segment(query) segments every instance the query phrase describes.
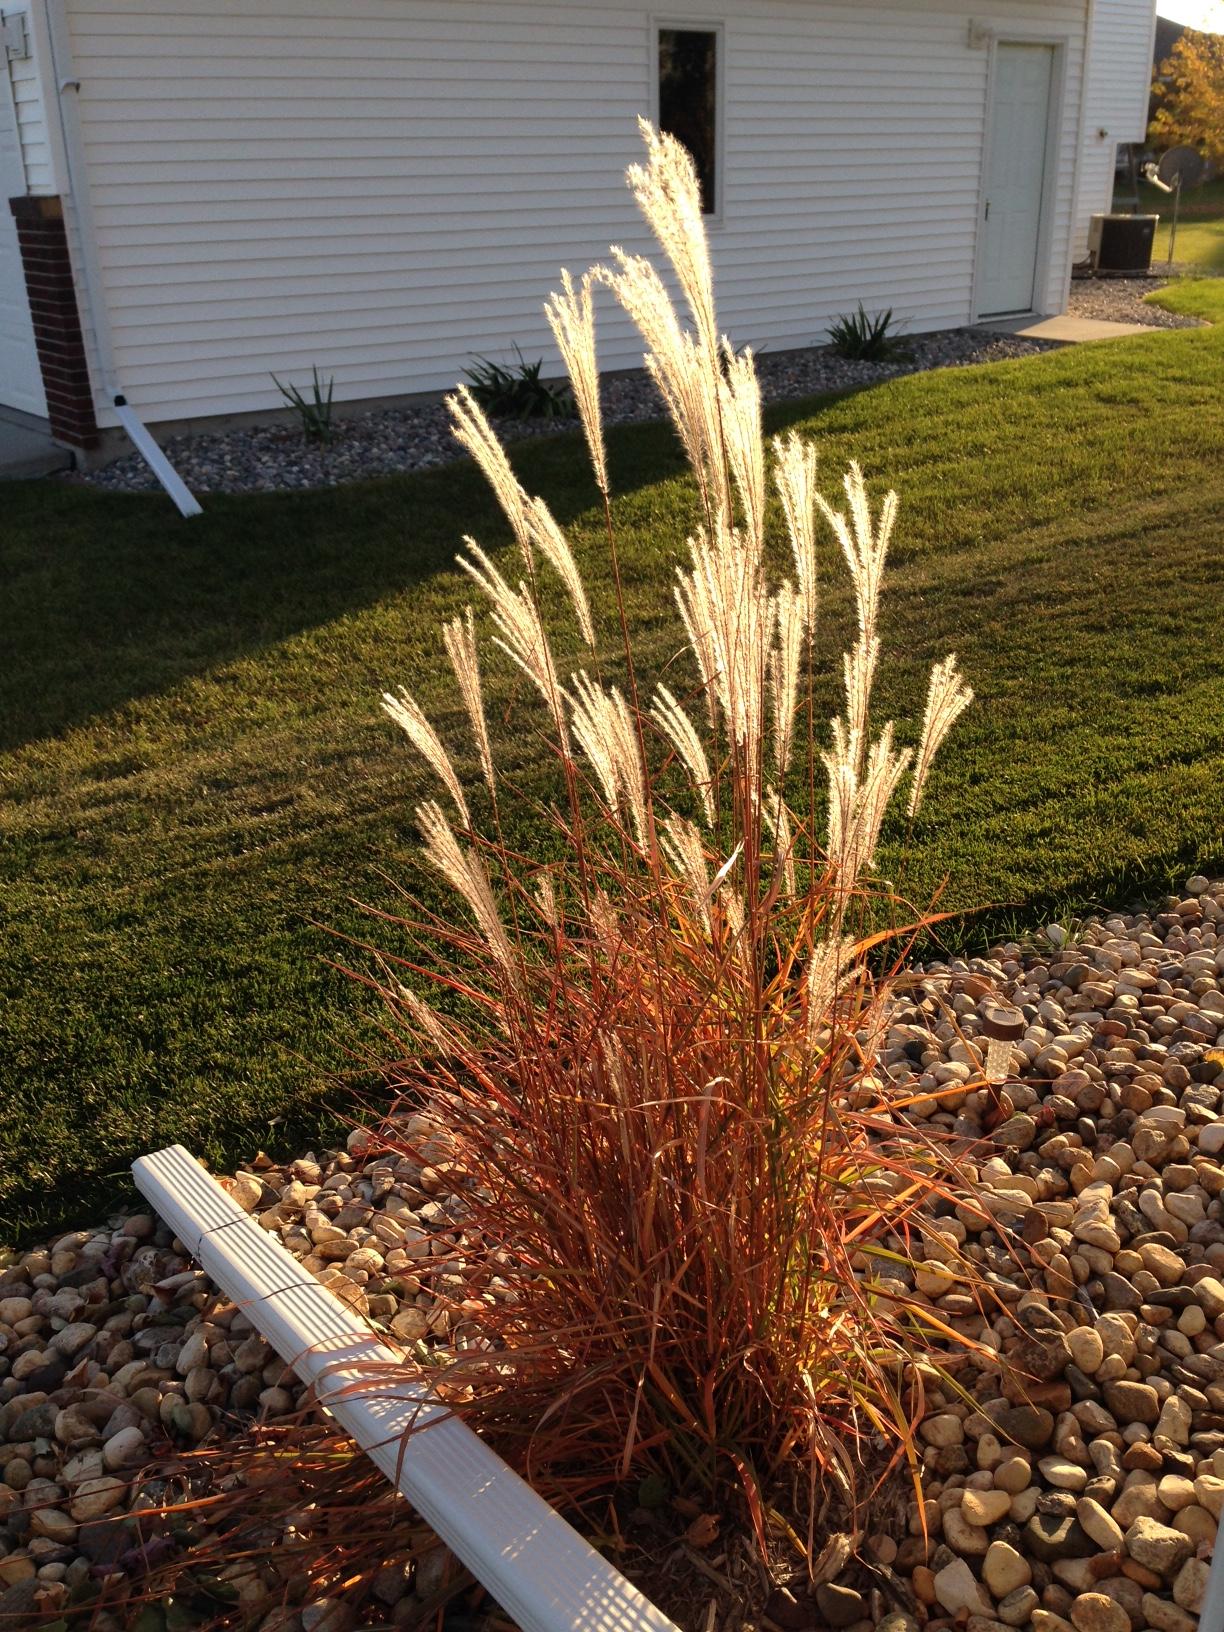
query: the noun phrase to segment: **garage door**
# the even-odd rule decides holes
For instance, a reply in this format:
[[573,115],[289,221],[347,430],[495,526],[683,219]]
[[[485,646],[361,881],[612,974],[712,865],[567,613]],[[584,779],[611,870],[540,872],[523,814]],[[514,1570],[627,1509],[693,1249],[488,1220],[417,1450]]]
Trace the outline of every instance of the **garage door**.
[[16,226],[7,201],[26,192],[25,176],[9,77],[0,60],[0,406],[13,407],[44,418],[47,410],[18,244]]

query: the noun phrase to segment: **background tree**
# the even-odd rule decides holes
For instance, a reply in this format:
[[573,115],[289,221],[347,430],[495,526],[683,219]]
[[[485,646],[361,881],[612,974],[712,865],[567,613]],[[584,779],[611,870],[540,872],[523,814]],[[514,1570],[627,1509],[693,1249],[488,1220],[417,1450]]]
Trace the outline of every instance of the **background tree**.
[[1169,57],[1162,63],[1152,90],[1158,104],[1150,129],[1150,139],[1161,149],[1182,145],[1194,147],[1209,157],[1217,168],[1224,167],[1224,36],[1188,30],[1176,43]]

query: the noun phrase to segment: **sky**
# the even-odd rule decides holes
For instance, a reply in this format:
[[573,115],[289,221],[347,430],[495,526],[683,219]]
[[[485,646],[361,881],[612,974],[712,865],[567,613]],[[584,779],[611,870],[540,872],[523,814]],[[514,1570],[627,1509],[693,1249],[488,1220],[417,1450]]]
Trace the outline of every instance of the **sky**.
[[1158,0],[1157,10],[1159,15],[1196,28],[1224,33],[1224,0]]

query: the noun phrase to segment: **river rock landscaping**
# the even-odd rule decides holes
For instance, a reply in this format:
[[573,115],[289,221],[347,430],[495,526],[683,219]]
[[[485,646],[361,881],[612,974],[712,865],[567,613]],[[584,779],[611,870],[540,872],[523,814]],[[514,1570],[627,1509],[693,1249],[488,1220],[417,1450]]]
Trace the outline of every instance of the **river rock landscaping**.
[[[311,489],[378,476],[426,470],[452,462],[457,456],[446,408],[438,401],[337,418],[332,441],[325,447],[305,443],[296,425],[279,423],[210,434],[167,438],[163,447],[192,491],[240,493]],[[902,339],[903,351],[887,363],[845,359],[826,346],[772,355],[763,352],[756,359],[764,403],[773,403],[867,386],[902,375],[1031,355],[1050,348],[1052,343],[968,328]],[[605,376],[601,383],[604,422],[613,425],[659,420],[662,410],[655,387],[642,370]],[[113,491],[157,491],[157,482],[139,455],[129,454],[92,472],[70,478]],[[495,419],[495,429],[504,441],[577,429],[578,418],[564,416],[547,420]]]
[[[833,1573],[809,1594],[781,1583],[764,1603],[761,1626],[879,1631],[1195,1632],[1224,1494],[1224,938],[1224,882],[1199,876],[1150,912],[1121,912],[994,947],[987,957],[927,964],[894,1008],[876,1070],[900,1120],[913,1117],[958,1141],[977,1195],[945,1210],[918,1270],[887,1272],[980,1346],[951,1388],[932,1373],[921,1430],[924,1511],[899,1491],[901,1519],[834,1551]],[[151,1214],[135,1213],[13,1257],[0,1272],[0,1622],[47,1626],[117,1573],[136,1581],[172,1545],[149,1520],[193,1446],[296,1411],[301,1390],[243,1313],[222,1299]],[[464,1177],[440,1128],[413,1127],[422,1161],[386,1157],[361,1129],[345,1149],[277,1164],[262,1155],[225,1182],[237,1201],[347,1303],[408,1347],[462,1345],[466,1299],[498,1297],[499,1283],[465,1225]],[[267,1632],[413,1624],[437,1578],[386,1563],[366,1603],[302,1602],[274,1558],[240,1569],[244,1611]],[[1002,1091],[982,1085],[982,990],[1021,1008],[1025,1023]],[[959,1251],[997,1301],[985,1316],[951,1265]],[[702,1627],[742,1625],[712,1584],[699,1616]],[[125,1624],[104,1611],[99,1632]],[[715,1583],[719,1556],[700,1561]]]

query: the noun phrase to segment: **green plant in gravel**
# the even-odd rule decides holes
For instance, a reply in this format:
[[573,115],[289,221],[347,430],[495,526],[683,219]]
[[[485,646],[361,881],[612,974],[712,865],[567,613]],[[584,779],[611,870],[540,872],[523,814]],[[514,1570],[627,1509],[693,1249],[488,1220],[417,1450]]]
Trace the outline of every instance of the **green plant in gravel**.
[[829,343],[838,354],[848,359],[877,362],[889,361],[905,354],[905,349],[896,335],[892,333],[893,313],[891,308],[875,314],[868,314],[860,300],[855,313],[837,317],[828,327]]
[[[463,612],[465,583],[452,566],[456,515],[503,561],[504,525],[472,466],[298,494],[207,497],[203,516],[180,524],[156,496],[118,496],[71,485],[8,483],[0,539],[5,661],[0,667],[0,1237],[95,1221],[123,1195],[132,1156],[178,1138],[217,1164],[248,1158],[260,1143],[289,1157],[328,1133],[322,1110],[368,1090],[380,1040],[356,993],[323,960],[335,949],[318,922],[367,934],[347,898],[392,901],[383,874],[407,864],[401,812],[422,788],[408,756],[388,756],[367,697],[402,674],[442,730],[459,722],[447,675],[436,668],[436,625]],[[980,367],[909,376],[851,396],[772,406],[767,430],[818,437],[828,469],[857,456],[905,492],[905,530],[891,557],[892,598],[882,607],[881,706],[901,718],[941,652],[953,647],[991,708],[970,711],[934,772],[933,801],[916,820],[905,885],[947,909],[995,903],[1008,911],[939,928],[958,947],[983,947],[992,928],[1164,892],[1171,882],[1224,859],[1224,684],[1218,658],[1218,610],[1224,589],[1224,326],[1149,335]],[[696,493],[667,428],[640,424],[607,430],[628,623],[643,662],[661,669],[673,650],[669,575],[655,540],[691,530]],[[565,437],[526,440],[511,451],[516,475],[531,492],[547,492],[595,602],[610,595],[600,494]],[[542,811],[557,795],[554,770],[523,733],[517,685],[491,668],[488,712],[495,749]],[[827,675],[854,618],[851,595],[822,539],[825,587],[815,653]],[[899,880],[901,836],[885,829],[880,870]],[[533,850],[542,830],[529,811],[516,817],[515,841]],[[1168,295],[1224,296],[1224,284],[1175,284]],[[819,697],[823,718],[838,706],[831,680]],[[480,775],[474,753],[458,759],[465,780]]]
[[505,365],[480,357],[465,372],[472,397],[484,410],[496,417],[521,420],[540,419],[545,421],[567,417],[573,413],[573,404],[565,387],[542,378],[543,358],[528,364],[516,343],[517,364]]
[[304,441],[325,446],[334,438],[333,411],[334,376],[328,377],[325,388],[316,365],[312,370],[312,384],[309,397],[295,384],[284,385],[274,374],[273,380],[286,403],[296,412]]

